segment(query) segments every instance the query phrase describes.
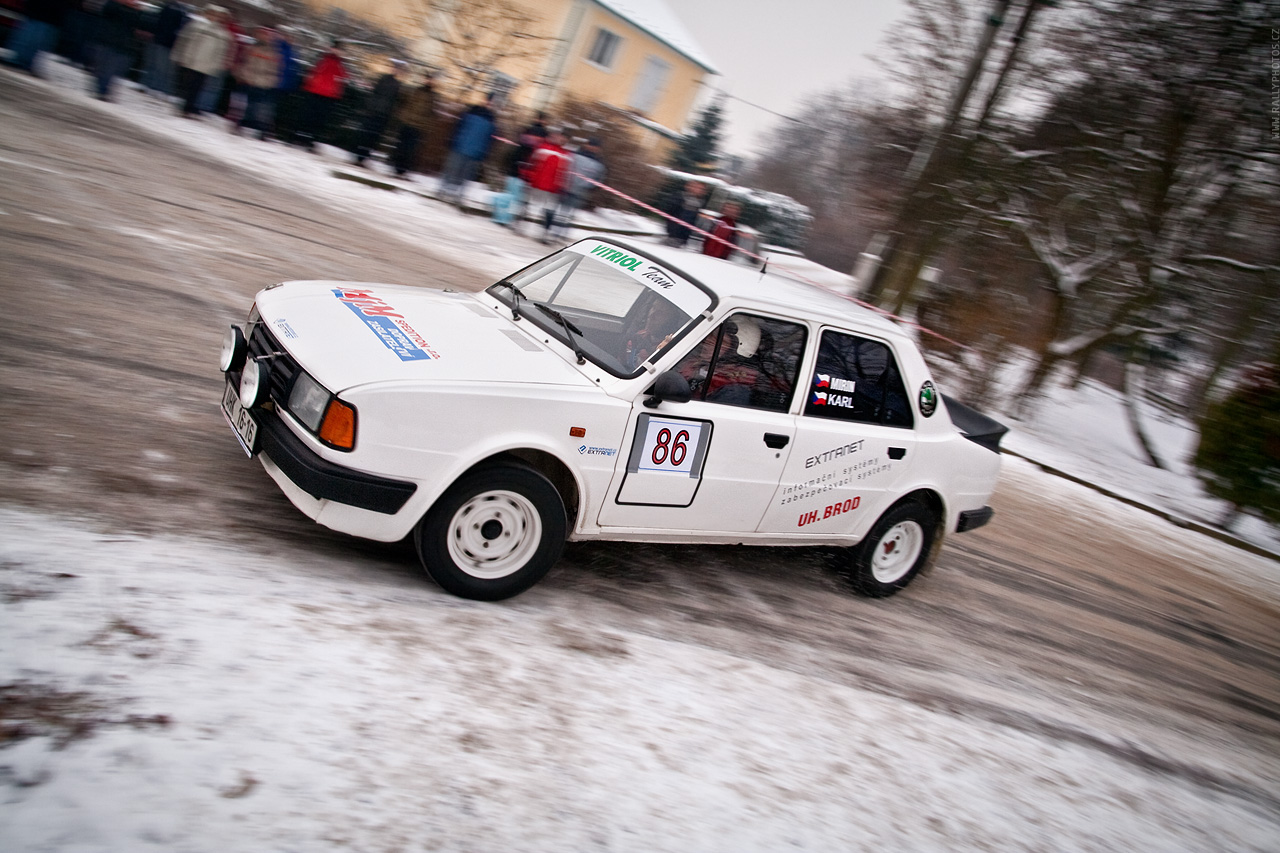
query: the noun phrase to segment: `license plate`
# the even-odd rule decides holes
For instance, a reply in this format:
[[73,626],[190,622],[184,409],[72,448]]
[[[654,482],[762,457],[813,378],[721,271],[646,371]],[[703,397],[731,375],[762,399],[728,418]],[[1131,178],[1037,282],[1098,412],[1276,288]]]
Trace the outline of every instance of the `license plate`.
[[222,408],[223,414],[232,428],[242,448],[248,456],[253,457],[257,450],[256,443],[258,435],[258,422],[250,412],[241,405],[237,388],[229,382],[225,386]]

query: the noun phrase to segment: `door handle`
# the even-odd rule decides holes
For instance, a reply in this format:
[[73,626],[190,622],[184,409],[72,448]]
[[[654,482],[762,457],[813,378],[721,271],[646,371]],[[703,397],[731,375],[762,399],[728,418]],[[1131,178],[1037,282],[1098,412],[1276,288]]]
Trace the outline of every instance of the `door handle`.
[[896,447],[888,447],[887,454],[891,460],[901,460],[906,454],[906,448]]
[[769,433],[764,433],[764,441],[767,447],[771,449],[780,449],[785,447],[789,442],[789,436],[781,434]]

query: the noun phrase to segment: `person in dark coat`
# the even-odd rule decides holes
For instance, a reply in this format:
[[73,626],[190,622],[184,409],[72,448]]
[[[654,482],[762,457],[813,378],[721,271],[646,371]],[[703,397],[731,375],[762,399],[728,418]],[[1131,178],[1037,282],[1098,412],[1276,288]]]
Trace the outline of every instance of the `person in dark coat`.
[[486,96],[483,104],[476,104],[467,109],[457,121],[450,142],[449,151],[441,181],[440,194],[442,198],[461,205],[466,183],[472,179],[479,165],[483,162],[489,151],[496,126],[496,118],[492,108],[493,97],[491,93]]
[[8,46],[12,54],[8,63],[35,76],[35,62],[39,53],[51,51],[55,48],[68,11],[79,5],[72,0],[27,0],[25,7],[26,18],[14,32]]
[[272,101],[273,113],[268,135],[284,140],[290,139],[296,131],[301,110],[302,94],[300,90],[302,82],[300,67],[291,41],[286,33],[274,28],[272,34],[280,59],[280,72]]
[[137,7],[137,0],[106,0],[99,13],[98,27],[95,38],[94,63],[94,93],[99,100],[110,101],[115,78],[127,74],[131,66],[135,44],[135,33],[141,26],[141,14]]
[[690,227],[696,223],[705,199],[705,186],[697,181],[687,181],[682,193],[675,197],[665,211],[679,221],[675,222],[667,219],[667,245],[684,248],[691,233]]
[[404,66],[403,61],[392,59],[391,70],[379,77],[370,94],[360,128],[358,140],[355,150],[355,163],[362,166],[373,150],[377,148],[395,110],[402,86],[401,82]]
[[403,90],[392,119],[397,133],[397,140],[392,160],[396,175],[401,178],[414,168],[421,141],[430,133],[435,121],[436,98],[433,74],[426,73],[420,85]]
[[149,26],[150,38],[145,47],[143,84],[154,93],[167,96],[174,94],[175,75],[171,52],[180,31],[189,16],[181,5],[173,0],[167,0],[150,19]]

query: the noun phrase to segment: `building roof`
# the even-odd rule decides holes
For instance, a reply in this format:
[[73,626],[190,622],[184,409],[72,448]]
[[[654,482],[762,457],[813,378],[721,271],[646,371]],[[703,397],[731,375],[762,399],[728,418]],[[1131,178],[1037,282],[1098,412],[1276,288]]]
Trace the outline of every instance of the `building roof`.
[[719,74],[697,42],[663,0],[594,0],[599,5],[664,43],[711,74]]

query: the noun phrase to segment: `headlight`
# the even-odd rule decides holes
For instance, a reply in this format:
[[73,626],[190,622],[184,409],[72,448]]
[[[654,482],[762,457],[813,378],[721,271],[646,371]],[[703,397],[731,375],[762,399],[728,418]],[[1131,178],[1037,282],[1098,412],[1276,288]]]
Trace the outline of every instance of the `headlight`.
[[305,426],[313,433],[319,430],[327,404],[330,398],[330,393],[305,372],[300,372],[295,379],[288,401],[288,410]]
[[269,372],[267,367],[257,360],[247,360],[241,375],[239,390],[241,405],[247,409],[252,408],[263,402],[267,395],[268,381]]
[[348,451],[354,449],[356,426],[356,411],[352,406],[338,399],[305,372],[298,372],[288,399],[287,408],[294,417],[322,441],[336,449]]
[[224,372],[240,370],[245,361],[247,350],[247,344],[243,332],[238,326],[232,325],[224,337],[220,355],[220,369]]

